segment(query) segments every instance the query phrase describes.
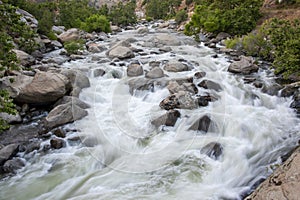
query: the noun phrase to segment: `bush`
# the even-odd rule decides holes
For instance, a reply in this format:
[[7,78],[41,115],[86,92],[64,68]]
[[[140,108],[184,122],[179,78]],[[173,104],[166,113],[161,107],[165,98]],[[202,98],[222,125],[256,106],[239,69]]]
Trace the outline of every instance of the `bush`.
[[168,19],[175,16],[176,12],[175,12],[178,7],[180,6],[181,2],[181,0],[148,0],[146,6],[146,16],[155,19]]
[[79,50],[83,50],[84,48],[84,41],[82,40],[78,40],[74,41],[71,41],[64,43],[64,47],[68,53],[69,54],[77,54]]
[[[17,112],[15,108],[15,104],[14,104],[12,99],[9,97],[9,93],[8,92],[4,90],[0,90],[0,112],[4,112],[10,114],[14,114],[14,116]],[[6,121],[1,118],[0,119],[0,132],[9,128],[9,126]]]
[[200,1],[196,7],[193,15],[191,20],[184,30],[187,35],[193,35],[199,33],[201,29],[213,33],[226,32],[232,35],[242,35],[246,33],[251,31],[256,25],[257,20],[260,18],[260,14],[259,10],[262,4],[263,0],[229,0],[225,1],[221,0],[213,0],[209,1]]
[[101,15],[100,15],[95,14],[86,19],[86,20],[83,24],[82,22],[81,28],[86,31],[91,33],[91,32],[95,31],[96,32],[107,32],[105,33],[111,32],[110,25],[109,21],[107,20],[105,16]]
[[187,12],[185,11],[187,10],[180,10],[180,11],[176,13],[175,20],[177,23],[178,24],[179,24],[187,20],[188,16]]
[[113,6],[110,10],[108,14],[108,17],[111,22],[116,25],[124,25],[124,26],[136,23],[137,19],[136,15],[135,14],[136,2],[134,1],[132,1],[124,5],[122,2],[120,2],[115,6]]

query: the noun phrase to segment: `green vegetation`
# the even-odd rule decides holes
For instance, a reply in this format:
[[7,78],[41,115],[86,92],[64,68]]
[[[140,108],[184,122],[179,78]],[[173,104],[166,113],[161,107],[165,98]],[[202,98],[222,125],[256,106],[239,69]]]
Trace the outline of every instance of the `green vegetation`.
[[258,30],[240,38],[237,37],[233,39],[226,42],[227,47],[241,50],[245,51],[248,55],[261,57],[266,60],[272,61],[275,69],[275,74],[282,74],[287,79],[289,75],[294,74],[300,75],[300,24],[299,20],[292,21],[285,20],[273,19],[268,21]]
[[208,32],[217,33],[222,32],[226,32],[233,35],[242,35],[247,33],[251,31],[256,25],[257,20],[260,18],[260,14],[259,10],[263,2],[262,0],[208,0],[206,1],[196,1],[197,5],[194,11],[191,21],[186,25],[185,30],[185,34],[190,35],[194,35],[200,32],[202,29]]
[[176,9],[180,6],[181,2],[181,0],[144,0],[143,4],[147,5],[146,6],[146,16],[155,19],[168,19],[175,16],[176,12]]
[[[15,115],[17,112],[15,108],[15,104],[14,104],[12,99],[9,97],[9,93],[8,92],[4,90],[0,90],[0,110],[1,114],[2,112]],[[0,119],[0,132],[9,128],[9,126],[6,121],[1,118]]]
[[110,24],[106,17],[102,15],[101,15],[96,14],[92,15],[85,20],[85,22],[82,22],[81,27],[84,30],[91,33],[91,32],[95,31],[96,32],[111,32],[110,25]]
[[84,48],[84,42],[85,44],[84,40],[75,40],[77,41],[72,41],[66,42],[64,43],[64,47],[68,53],[69,54],[78,54],[79,50],[83,50]]
[[177,24],[179,24],[187,20],[188,16],[187,12],[185,11],[187,10],[181,10],[177,12],[175,18],[175,22],[176,20]]
[[[126,4],[124,4],[120,2],[115,6],[114,6],[109,10],[108,14],[108,18],[113,24],[118,25],[124,25],[124,26],[136,23],[137,19],[135,14],[136,2],[137,1],[133,0]],[[105,6],[104,9],[105,11]]]

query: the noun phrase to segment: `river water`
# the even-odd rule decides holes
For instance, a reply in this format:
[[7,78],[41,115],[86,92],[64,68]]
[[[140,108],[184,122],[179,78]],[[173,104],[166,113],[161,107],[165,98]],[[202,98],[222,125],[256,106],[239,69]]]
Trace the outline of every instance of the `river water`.
[[[253,185],[270,173],[280,160],[280,156],[286,153],[294,147],[298,138],[299,122],[295,114],[289,107],[292,98],[281,98],[263,93],[252,85],[243,83],[242,77],[227,73],[229,62],[223,54],[213,59],[214,51],[201,45],[194,45],[192,39],[169,30],[160,30],[150,29],[150,34],[140,35],[135,31],[124,31],[100,43],[108,47],[112,41],[134,38],[138,41],[132,41],[132,46],[138,49],[142,49],[145,54],[137,55],[132,59],[143,65],[144,70],[149,70],[149,61],[183,60],[191,66],[192,70],[184,72],[165,72],[167,79],[190,77],[197,71],[206,71],[206,78],[220,84],[223,90],[218,92],[208,89],[199,88],[199,94],[214,93],[220,98],[206,106],[191,110],[187,109],[180,109],[181,117],[173,127],[161,127],[157,129],[151,125],[150,121],[166,113],[159,106],[160,101],[169,95],[169,91],[164,87],[155,86],[151,91],[135,91],[133,95],[129,94],[128,79],[126,72],[126,66],[131,60],[116,62],[116,67],[109,62],[99,63],[91,58],[96,56],[105,59],[105,52],[88,56],[84,59],[65,63],[63,67],[79,68],[90,76],[91,87],[84,89],[80,95],[81,99],[91,105],[88,116],[67,127],[80,131],[68,134],[68,138],[80,136],[81,140],[79,144],[69,141],[66,148],[54,150],[46,154],[37,151],[27,158],[27,164],[17,175],[0,181],[0,199],[70,199],[74,200],[93,199],[196,199],[241,199],[243,194],[247,193]],[[145,47],[159,34],[167,34],[179,41],[181,45],[171,46],[172,52],[158,53],[158,47]],[[188,130],[194,121],[207,114],[215,123],[206,134],[199,132]],[[210,142],[219,142],[223,148],[222,155],[217,159],[213,159],[199,151]],[[273,79],[269,72],[261,70],[255,75],[261,77],[268,85]],[[104,77],[94,77],[94,70],[99,68],[106,70]],[[198,84],[202,79],[195,79],[193,83]]]

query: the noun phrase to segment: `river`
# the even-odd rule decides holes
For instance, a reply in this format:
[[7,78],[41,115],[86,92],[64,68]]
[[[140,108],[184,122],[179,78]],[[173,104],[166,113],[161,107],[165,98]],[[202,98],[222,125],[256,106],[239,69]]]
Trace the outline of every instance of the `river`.
[[[97,56],[105,61],[105,52],[87,55],[85,59],[65,63],[62,67],[69,67],[81,69],[89,75],[91,86],[81,91],[80,98],[91,106],[88,116],[65,128],[79,130],[68,134],[67,139],[80,135],[81,143],[69,141],[66,148],[53,150],[49,153],[33,152],[26,165],[17,175],[5,179],[0,182],[0,199],[34,199],[39,200],[52,199],[70,199],[74,200],[93,199],[111,200],[116,199],[195,199],[203,200],[220,199],[241,199],[245,193],[249,192],[252,186],[271,173],[273,167],[281,162],[280,157],[291,150],[297,144],[299,125],[299,120],[289,106],[293,99],[267,95],[252,85],[243,83],[243,77],[226,72],[230,63],[225,55],[219,54],[217,58],[211,57],[217,53],[203,45],[195,45],[191,38],[167,29],[162,30],[151,28],[149,34],[138,34],[132,29],[113,35],[107,40],[99,42],[108,47],[114,41],[134,38],[130,44],[137,49],[142,49],[144,53],[137,53],[133,59],[116,61],[114,65],[110,62],[101,63],[92,58]],[[167,88],[157,85],[149,91],[135,91],[131,96],[127,82],[132,78],[126,76],[126,66],[133,60],[141,64],[145,70],[150,70],[149,61],[158,61],[179,60],[188,64],[191,70],[182,72],[165,72],[168,79],[191,77],[198,71],[206,71],[206,77],[194,80],[195,85],[205,78],[221,85],[222,90],[218,92],[198,87],[198,94],[213,93],[219,98],[207,106],[194,109],[180,109],[181,116],[173,127],[154,127],[150,122],[166,112],[159,107],[159,103],[170,94]],[[160,52],[156,46],[147,45],[157,36],[166,34],[180,42],[180,45],[172,46],[170,52]],[[190,126],[200,117],[206,115],[210,117],[214,123],[206,133],[189,130]],[[216,160],[199,151],[206,145],[211,142],[216,142],[222,145],[222,154]],[[267,84],[273,82],[272,73],[266,70],[261,70],[256,74]],[[99,67],[107,72],[103,77],[94,77],[94,73]],[[50,141],[44,141],[45,146]]]

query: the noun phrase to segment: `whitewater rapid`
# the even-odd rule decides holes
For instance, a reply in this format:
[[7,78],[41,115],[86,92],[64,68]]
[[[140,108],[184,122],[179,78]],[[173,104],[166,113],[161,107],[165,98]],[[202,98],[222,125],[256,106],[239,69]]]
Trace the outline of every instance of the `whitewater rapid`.
[[[126,67],[132,60],[116,61],[114,66],[111,62],[99,63],[91,58],[95,55],[105,59],[105,52],[88,56],[84,59],[66,63],[62,66],[83,70],[90,78],[91,86],[81,91],[80,98],[91,106],[88,116],[66,127],[66,128],[79,130],[69,134],[67,138],[80,136],[81,143],[69,141],[66,148],[54,150],[50,153],[34,152],[24,168],[19,171],[17,175],[0,181],[0,199],[70,199],[74,200],[93,199],[192,199],[206,200],[217,199],[241,199],[244,194],[250,191],[251,187],[271,172],[273,166],[281,162],[280,157],[291,150],[296,144],[299,138],[299,120],[290,108],[291,98],[283,98],[266,94],[252,85],[243,83],[243,77],[230,74],[227,70],[229,63],[224,54],[212,59],[216,52],[204,46],[186,43],[179,46],[172,46],[172,51],[160,54],[153,53],[159,50],[155,47],[145,47],[145,42],[149,41],[153,36],[167,33],[181,41],[188,41],[192,39],[167,29],[162,32],[151,29],[149,34],[139,35],[133,29],[111,36],[108,41],[102,41],[103,45],[108,47],[112,41],[134,38],[138,41],[132,43],[133,48],[144,49],[145,55],[137,55],[132,59],[142,64],[144,70],[150,70],[149,61],[184,60],[192,66],[193,70],[182,72],[166,72],[168,79],[177,78],[192,77],[195,72],[202,71],[206,72],[205,78],[194,81],[195,85],[204,79],[211,80],[221,85],[222,91],[218,92],[208,89],[199,88],[199,94],[214,93],[218,96],[218,100],[206,106],[191,110],[180,108],[181,116],[174,127],[161,127],[157,129],[150,122],[166,112],[159,107],[160,102],[170,94],[167,88],[156,86],[150,91],[135,91],[132,96],[129,91],[128,81],[132,78],[126,76]],[[195,120],[204,115],[209,115],[216,125],[205,134],[188,130]],[[209,142],[219,142],[223,148],[222,156],[215,160],[199,151]],[[267,71],[260,70],[257,74],[267,83],[272,79]],[[103,77],[94,77],[94,71],[100,68],[107,72]]]

